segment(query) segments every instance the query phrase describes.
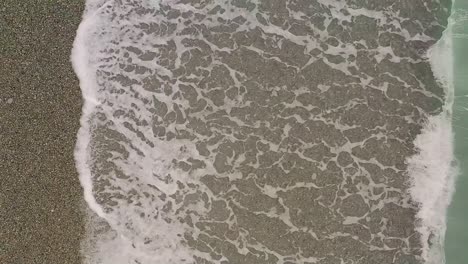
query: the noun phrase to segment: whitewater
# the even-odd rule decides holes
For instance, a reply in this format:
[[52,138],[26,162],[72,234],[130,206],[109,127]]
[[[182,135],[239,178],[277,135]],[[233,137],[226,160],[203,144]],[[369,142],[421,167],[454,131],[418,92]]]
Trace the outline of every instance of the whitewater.
[[75,152],[75,159],[88,208],[87,238],[83,242],[83,260],[87,264],[152,263],[320,263],[417,263],[436,264],[445,263],[443,250],[446,211],[453,193],[456,173],[451,126],[453,94],[453,62],[450,24],[446,30],[450,9],[450,3],[431,1],[390,4],[383,1],[344,1],[326,0],[306,1],[112,0],[106,1],[88,0],[72,51],[72,63],[80,82],[84,103]]

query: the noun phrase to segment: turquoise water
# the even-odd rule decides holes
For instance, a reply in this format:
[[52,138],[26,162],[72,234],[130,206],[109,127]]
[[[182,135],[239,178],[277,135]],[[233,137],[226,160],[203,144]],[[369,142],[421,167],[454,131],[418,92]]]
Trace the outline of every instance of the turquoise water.
[[453,40],[454,64],[454,77],[455,93],[453,126],[455,134],[455,153],[458,160],[461,173],[458,177],[455,194],[448,215],[448,223],[446,237],[446,258],[447,264],[461,264],[468,263],[468,232],[466,228],[466,223],[468,223],[468,118],[468,25],[468,0],[456,0],[454,6],[455,24],[453,28]]

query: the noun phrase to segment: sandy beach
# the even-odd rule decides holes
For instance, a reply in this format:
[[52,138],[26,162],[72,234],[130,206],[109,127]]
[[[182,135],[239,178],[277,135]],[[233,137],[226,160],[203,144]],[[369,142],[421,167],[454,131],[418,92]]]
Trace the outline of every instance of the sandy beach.
[[[88,6],[88,14],[76,36],[85,0],[3,0],[0,4],[0,184],[0,263],[75,264],[84,259],[104,264],[127,263],[173,263],[236,264],[309,263],[326,264],[350,262],[362,264],[389,263],[424,263],[435,234],[415,225],[425,219],[418,216],[419,208],[412,194],[411,177],[407,160],[420,152],[415,140],[429,118],[442,112],[446,94],[434,77],[429,60],[423,56],[440,37],[446,25],[449,12],[448,3],[435,6],[378,1],[371,5],[359,0],[342,6],[338,0],[328,5],[303,1],[180,1],[111,1]],[[80,242],[84,236],[83,190],[80,186],[73,156],[82,104],[79,86],[70,62],[70,51],[76,35],[73,59],[74,68],[81,81],[86,104],[76,150],[77,164],[90,208],[104,218],[87,226],[98,233],[84,237],[91,241],[81,257]],[[100,224],[113,230],[100,230]]]
[[80,263],[80,239],[84,230],[82,214],[79,209],[82,202],[82,192],[74,165],[73,152],[81,109],[81,99],[79,87],[69,61],[69,57],[76,29],[80,21],[84,1],[58,0],[28,1],[4,0],[0,2],[0,150],[0,263],[8,264],[23,263],[45,263],[49,264],[62,263]]

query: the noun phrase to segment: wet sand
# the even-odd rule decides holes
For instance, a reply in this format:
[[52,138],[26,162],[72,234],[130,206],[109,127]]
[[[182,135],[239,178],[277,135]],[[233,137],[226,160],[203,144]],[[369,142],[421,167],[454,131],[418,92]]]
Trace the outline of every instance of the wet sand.
[[74,165],[73,152],[81,111],[81,98],[78,83],[69,61],[69,56],[76,30],[81,18],[83,1],[60,0],[32,1],[2,0],[0,6],[0,167],[0,263],[8,264],[21,263],[45,263],[49,264],[62,263],[72,264],[80,262],[80,240],[84,231],[83,218],[79,208],[82,201],[82,192]]
[[[416,2],[412,5],[379,1],[374,5],[356,1],[349,9],[300,1],[228,1],[225,6],[215,1],[182,1],[190,5],[173,6],[170,1],[160,5],[158,12],[135,5],[118,5],[102,8],[102,21],[112,21],[89,42],[106,51],[93,67],[98,68],[99,98],[105,98],[90,118],[92,126],[91,149],[94,195],[98,203],[108,214],[112,227],[132,240],[131,247],[126,239],[116,239],[100,254],[104,258],[121,254],[129,262],[154,263],[217,263],[243,264],[300,263],[332,264],[350,262],[362,264],[388,263],[423,263],[427,241],[416,229],[418,208],[409,194],[407,158],[417,153],[414,141],[429,116],[439,114],[445,98],[444,89],[434,80],[429,61],[423,55],[441,36],[448,14],[448,6],[438,5],[430,8]],[[181,251],[167,256],[167,261],[148,260],[155,250],[170,247]],[[423,40],[408,37],[425,32]]]

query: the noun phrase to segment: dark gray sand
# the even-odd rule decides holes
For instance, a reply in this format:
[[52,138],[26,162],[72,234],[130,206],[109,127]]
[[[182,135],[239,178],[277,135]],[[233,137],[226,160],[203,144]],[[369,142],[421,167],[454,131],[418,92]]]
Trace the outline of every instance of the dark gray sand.
[[19,264],[40,263],[48,264],[65,263],[69,264],[80,263],[80,240],[84,230],[82,214],[79,210],[82,199],[82,193],[74,165],[73,151],[81,110],[81,100],[79,86],[69,62],[69,56],[76,30],[81,18],[83,1],[69,0],[20,1],[16,0],[1,0],[0,5],[0,177],[0,264]]

